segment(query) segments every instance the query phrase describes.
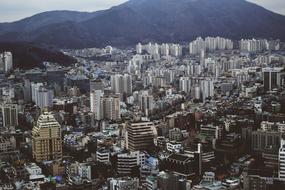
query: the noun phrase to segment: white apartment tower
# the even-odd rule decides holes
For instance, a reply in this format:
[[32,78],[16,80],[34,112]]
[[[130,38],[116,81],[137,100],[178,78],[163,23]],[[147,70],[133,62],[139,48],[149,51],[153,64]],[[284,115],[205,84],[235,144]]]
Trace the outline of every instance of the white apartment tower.
[[47,108],[51,108],[53,105],[53,97],[54,95],[53,90],[47,88],[41,87],[39,90],[37,100],[36,105],[37,105],[42,109]]
[[42,83],[31,83],[31,88],[32,100],[36,105],[42,109],[45,108],[49,108],[53,106],[53,100],[54,94],[53,90],[49,88]]
[[142,54],[142,45],[143,44],[139,43],[136,45],[136,53],[138,54]]
[[0,54],[0,72],[2,72],[6,73],[10,71],[13,67],[13,57],[11,52],[4,52]]
[[121,95],[125,93],[126,94],[131,94],[132,92],[132,79],[131,75],[125,74],[124,75],[116,74],[111,76],[111,90],[116,94],[121,94]]
[[91,92],[90,97],[90,104],[91,112],[95,114],[95,119],[97,120],[101,120],[102,118],[102,110],[101,101],[103,94],[104,93],[100,90],[95,90]]
[[203,100],[207,99],[205,98],[213,97],[214,95],[214,83],[212,79],[205,79],[201,81],[201,85],[202,93]]
[[169,56],[170,52],[169,45],[167,44],[162,44],[160,50],[160,54],[163,56]]
[[285,181],[285,140],[282,139],[280,144],[279,155],[278,159],[279,163],[279,180]]
[[191,91],[191,79],[188,77],[181,77],[179,81],[179,89],[181,92],[190,93]]
[[103,116],[104,119],[108,119],[114,121],[120,120],[121,119],[120,104],[120,97],[118,96],[111,96],[109,97],[104,97],[101,99],[101,103]]

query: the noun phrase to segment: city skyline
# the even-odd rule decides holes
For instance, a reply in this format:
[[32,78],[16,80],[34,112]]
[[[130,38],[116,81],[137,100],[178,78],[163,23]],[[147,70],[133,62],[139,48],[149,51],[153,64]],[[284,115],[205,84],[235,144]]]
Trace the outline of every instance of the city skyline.
[[[10,1],[4,0],[0,0],[1,7],[0,8],[0,23],[5,22],[13,22],[24,18],[29,17],[42,12],[57,10],[66,10],[88,12],[94,12],[100,10],[104,10],[120,4],[125,2],[128,0],[110,0],[106,1],[96,0],[83,0],[85,1],[72,0],[67,2],[66,0],[49,0],[39,3],[35,0],[29,0],[25,1],[17,0]],[[267,9],[280,14],[285,15],[285,0],[248,0],[248,1],[259,5]]]
[[9,0],[0,0],[0,19],[25,18],[16,22],[0,23],[0,190],[48,190],[202,190],[285,190],[285,9],[285,0],[128,0],[86,0]]

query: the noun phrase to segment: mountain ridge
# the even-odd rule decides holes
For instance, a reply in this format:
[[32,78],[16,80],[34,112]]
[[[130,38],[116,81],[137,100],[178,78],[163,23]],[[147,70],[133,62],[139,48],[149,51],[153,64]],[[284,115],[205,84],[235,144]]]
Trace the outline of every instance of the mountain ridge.
[[91,12],[63,11],[58,11],[46,12],[12,23],[6,23],[0,24],[0,41],[21,41],[47,44],[62,48],[102,47],[108,45],[121,46],[128,45],[132,45],[138,42],[145,42],[149,41],[162,42],[188,42],[199,36],[221,36],[236,39],[256,37],[257,38],[271,38],[285,40],[285,16],[274,13],[262,7],[244,0],[141,0],[131,0],[122,4],[103,11]]

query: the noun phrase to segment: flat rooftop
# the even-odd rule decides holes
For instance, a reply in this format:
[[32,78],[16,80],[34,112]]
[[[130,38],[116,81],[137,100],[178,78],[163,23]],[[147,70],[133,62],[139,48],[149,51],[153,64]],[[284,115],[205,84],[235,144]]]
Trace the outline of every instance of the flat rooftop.
[[190,160],[191,160],[191,158],[185,155],[179,154],[173,154],[169,156],[168,159],[177,160],[182,162],[186,162]]

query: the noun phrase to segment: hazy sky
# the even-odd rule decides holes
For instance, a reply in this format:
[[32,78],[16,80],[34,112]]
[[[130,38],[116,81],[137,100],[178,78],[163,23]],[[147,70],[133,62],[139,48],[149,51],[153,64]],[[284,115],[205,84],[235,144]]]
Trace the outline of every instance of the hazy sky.
[[[22,18],[30,16],[34,14],[46,11],[53,10],[68,10],[89,11],[93,11],[105,9],[109,8],[112,6],[117,5],[127,0],[0,0],[0,22],[5,22],[18,20]],[[268,9],[285,15],[285,0],[247,0],[256,3]]]

